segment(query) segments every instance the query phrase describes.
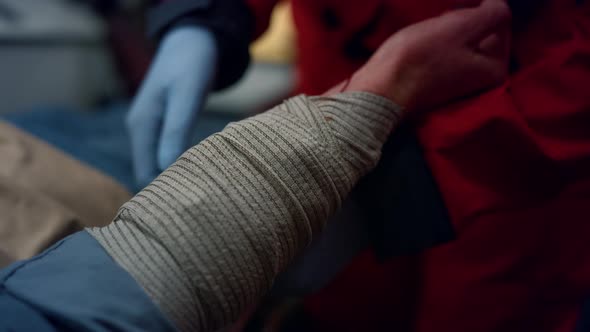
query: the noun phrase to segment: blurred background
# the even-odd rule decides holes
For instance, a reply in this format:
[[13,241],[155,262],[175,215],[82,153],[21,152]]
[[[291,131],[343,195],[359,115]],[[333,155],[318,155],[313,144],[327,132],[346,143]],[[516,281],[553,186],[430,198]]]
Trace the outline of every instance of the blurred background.
[[[136,190],[131,171],[130,150],[124,124],[124,117],[131,99],[137,90],[154,54],[155,43],[146,38],[145,23],[148,1],[136,0],[0,0],[0,117],[11,123],[110,175],[132,191]],[[254,62],[240,82],[228,89],[214,94],[201,114],[195,138],[196,142],[221,129],[228,123],[264,109],[289,95],[295,85],[294,56],[294,31],[288,4],[284,3],[276,8],[270,29],[252,48]]]

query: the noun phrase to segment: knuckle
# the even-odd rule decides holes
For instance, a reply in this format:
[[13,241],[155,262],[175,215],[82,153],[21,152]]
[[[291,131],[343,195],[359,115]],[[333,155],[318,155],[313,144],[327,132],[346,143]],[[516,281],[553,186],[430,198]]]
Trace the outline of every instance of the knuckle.
[[508,5],[505,1],[493,1],[493,3],[490,7],[490,15],[492,15],[499,22],[506,22],[510,21],[512,16],[511,11]]

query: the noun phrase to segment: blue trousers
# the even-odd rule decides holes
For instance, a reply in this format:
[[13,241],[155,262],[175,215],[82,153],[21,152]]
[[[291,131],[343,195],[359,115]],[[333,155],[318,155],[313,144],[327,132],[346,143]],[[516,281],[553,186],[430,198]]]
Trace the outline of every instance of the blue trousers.
[[29,260],[18,262],[0,271],[0,331],[175,331],[175,329],[132,277],[113,260],[93,237],[86,232],[82,231],[67,237],[42,253]]

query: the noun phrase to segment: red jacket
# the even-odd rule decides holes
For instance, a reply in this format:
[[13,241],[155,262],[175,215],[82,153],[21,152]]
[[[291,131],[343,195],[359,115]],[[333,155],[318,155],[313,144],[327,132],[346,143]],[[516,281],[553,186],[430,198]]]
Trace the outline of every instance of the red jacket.
[[[574,0],[548,1],[529,19],[515,17],[513,56],[516,69],[503,87],[430,114],[416,128],[427,159],[444,198],[457,234],[456,241],[412,257],[401,257],[380,265],[367,253],[358,259],[329,287],[308,299],[306,305],[322,330],[354,331],[367,330],[416,331],[572,331],[583,299],[590,296],[590,10],[588,2],[577,4]],[[363,57],[399,28],[452,8],[458,2],[449,0],[320,0],[293,0],[292,5],[298,36],[300,92],[320,93],[347,77],[364,62]],[[275,0],[248,0],[257,17],[259,33],[265,28]]]

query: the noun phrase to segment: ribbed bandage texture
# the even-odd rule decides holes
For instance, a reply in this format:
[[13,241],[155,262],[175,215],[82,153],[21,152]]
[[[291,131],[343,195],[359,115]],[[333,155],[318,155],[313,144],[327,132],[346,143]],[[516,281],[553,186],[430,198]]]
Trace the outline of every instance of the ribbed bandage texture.
[[270,288],[275,277],[311,240],[314,234],[322,229],[329,217],[340,205],[358,180],[377,164],[383,144],[399,120],[400,109],[388,100],[368,93],[355,92],[326,97],[297,96],[266,112],[236,123],[229,124],[222,132],[213,135],[185,153],[155,180],[121,208],[113,223],[106,227],[88,230],[104,247],[111,256],[132,275],[173,323],[181,330],[211,331],[231,323],[245,308],[254,303]]

